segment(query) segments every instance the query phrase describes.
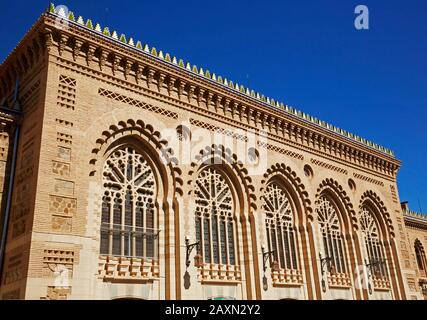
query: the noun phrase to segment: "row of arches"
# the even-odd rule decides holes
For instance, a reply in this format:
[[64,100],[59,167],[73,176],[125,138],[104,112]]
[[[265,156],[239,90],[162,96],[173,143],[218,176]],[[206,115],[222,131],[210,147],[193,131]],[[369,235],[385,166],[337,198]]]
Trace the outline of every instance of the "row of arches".
[[[197,246],[197,254],[202,264],[213,264],[225,267],[243,265],[248,253],[242,251],[242,242],[256,248],[258,239],[247,240],[247,236],[255,231],[264,235],[262,240],[272,254],[269,258],[272,272],[302,275],[295,281],[303,283],[318,277],[318,258],[314,246],[321,258],[328,258],[327,276],[340,277],[353,284],[355,280],[352,274],[357,264],[369,265],[374,283],[396,288],[395,272],[396,264],[392,246],[394,234],[389,215],[384,205],[374,192],[365,192],[360,200],[359,208],[355,209],[347,195],[335,180],[327,179],[319,186],[313,206],[301,180],[291,168],[283,164],[277,164],[268,169],[260,186],[259,199],[248,175],[243,166],[230,151],[223,147],[214,145],[201,151],[198,157],[191,165],[188,196],[193,204],[187,215],[191,219]],[[126,124],[117,139],[107,144],[105,140],[117,134],[118,129],[99,144],[109,145],[93,151],[100,156],[90,163],[99,161],[103,192],[101,209],[100,254],[137,257],[156,257],[159,249],[154,239],[159,227],[158,209],[166,198],[183,196],[181,173],[176,161],[171,158],[173,154],[152,128],[141,122],[135,135],[135,122],[131,134],[125,136]],[[242,227],[243,221],[254,224],[246,229]],[[312,232],[306,227],[310,223],[317,228]],[[161,161],[165,154],[171,161]],[[309,250],[311,257],[313,267],[308,261]],[[96,169],[90,174],[96,177]]]

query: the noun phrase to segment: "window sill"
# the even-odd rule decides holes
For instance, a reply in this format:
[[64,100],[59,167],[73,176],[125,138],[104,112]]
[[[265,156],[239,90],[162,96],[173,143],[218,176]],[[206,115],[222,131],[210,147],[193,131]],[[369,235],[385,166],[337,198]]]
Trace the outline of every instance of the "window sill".
[[153,259],[135,258],[122,257],[108,256],[100,256],[98,260],[98,274],[100,278],[109,279],[140,279],[138,280],[147,279],[155,279],[159,278],[159,268],[158,261]]
[[303,284],[303,282],[302,275],[300,270],[286,269],[281,269],[278,271],[273,271],[271,275],[274,287],[275,286],[299,286]]
[[349,275],[344,273],[332,273],[334,274],[329,273],[328,278],[328,283],[329,287],[334,288],[350,288],[351,286],[351,279]]
[[341,284],[343,285],[335,284],[329,284],[329,288],[334,289],[350,289],[351,287],[351,285],[347,285]]
[[202,285],[203,284],[211,284],[228,285],[237,285],[243,282],[240,280],[231,280],[213,279],[204,279],[200,281]]
[[384,278],[381,278],[373,277],[373,287],[375,291],[389,291],[391,290],[391,286],[389,281]]
[[198,268],[199,278],[202,283],[207,281],[212,282],[228,282],[226,283],[235,282],[241,282],[241,272],[239,266],[204,263],[201,267]]
[[379,287],[374,287],[373,290],[375,291],[379,291],[386,292],[391,290],[391,288]]
[[100,279],[104,281],[105,282],[109,282],[113,283],[117,282],[124,283],[151,283],[157,281],[161,280],[160,279],[159,277],[143,277],[123,276],[110,276],[104,275],[106,276],[99,276],[98,279]]
[[302,283],[294,283],[288,282],[290,283],[282,282],[273,282],[273,287],[281,287],[279,288],[288,287],[300,287],[304,284]]

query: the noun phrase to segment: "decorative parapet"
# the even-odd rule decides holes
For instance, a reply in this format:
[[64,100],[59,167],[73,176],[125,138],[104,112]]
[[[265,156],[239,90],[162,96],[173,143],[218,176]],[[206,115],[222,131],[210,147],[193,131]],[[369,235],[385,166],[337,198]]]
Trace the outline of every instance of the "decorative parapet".
[[66,12],[63,6],[55,6],[52,2],[47,10],[47,14],[53,15],[70,23],[76,23],[82,27],[118,42],[123,45],[131,47],[138,50],[143,53],[149,55],[166,63],[176,66],[197,77],[202,77],[238,94],[257,101],[257,102],[269,107],[295,116],[302,120],[326,129],[345,138],[362,144],[377,151],[388,155],[394,157],[393,151],[347,131],[319,119],[276,100],[246,87],[233,81],[197,66],[164,52],[146,44],[142,45],[141,41],[135,41],[132,37],[128,37],[124,34],[120,34],[115,30],[111,32],[108,27],[102,28],[99,23],[93,24],[92,20],[88,19],[85,21],[82,16],[77,16],[72,12]]
[[404,215],[407,216],[411,216],[417,218],[422,219],[426,221],[427,221],[427,215],[424,213],[417,212],[410,210],[406,210],[408,211],[404,211]]
[[405,210],[407,211],[403,211],[403,215],[404,219],[406,225],[410,225],[427,229],[427,215],[423,213],[417,212],[410,210]]

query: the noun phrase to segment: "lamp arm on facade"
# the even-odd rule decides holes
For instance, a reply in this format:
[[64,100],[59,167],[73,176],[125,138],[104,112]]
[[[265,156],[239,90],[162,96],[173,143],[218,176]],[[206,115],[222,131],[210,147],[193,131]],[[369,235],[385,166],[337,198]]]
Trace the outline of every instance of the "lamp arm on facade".
[[[267,261],[275,251],[273,250],[266,252],[265,253],[265,249],[264,244],[261,249],[262,249],[263,263],[263,270],[264,274],[267,268],[267,264],[266,266]],[[270,267],[271,269],[271,265],[270,263]]]
[[187,269],[190,265],[190,263],[191,263],[189,258],[191,253],[195,246],[199,245],[199,241],[196,242],[192,244],[190,244],[190,240],[189,237],[186,237],[185,241],[186,249],[186,265]]

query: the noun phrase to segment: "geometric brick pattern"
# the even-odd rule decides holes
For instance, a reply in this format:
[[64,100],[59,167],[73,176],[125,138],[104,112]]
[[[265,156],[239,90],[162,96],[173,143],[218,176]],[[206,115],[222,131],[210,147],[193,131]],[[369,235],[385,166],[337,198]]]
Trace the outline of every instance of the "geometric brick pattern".
[[65,217],[53,215],[52,218],[51,223],[51,227],[54,232],[59,232],[68,233],[72,231],[72,218],[70,217]]
[[259,141],[258,140],[258,145],[267,149],[273,151],[289,156],[296,159],[303,160],[304,160],[304,156],[295,152],[281,148],[277,146],[271,145],[271,144]]
[[342,168],[332,165],[326,163],[315,159],[311,159],[310,162],[316,165],[324,168],[327,169],[340,173],[347,175],[348,173],[348,171]]
[[67,144],[71,145],[72,143],[72,135],[67,134],[59,132],[57,132],[57,141],[60,143]]
[[73,122],[67,121],[62,119],[58,119],[57,117],[56,122],[57,124],[65,127],[72,127],[74,126]]
[[43,276],[51,277],[55,271],[58,265],[63,265],[69,270],[69,274],[70,278],[72,277],[73,267],[74,262],[75,258],[74,255],[75,255],[74,251],[67,250],[53,249],[44,250],[43,259]]
[[162,108],[157,107],[147,103],[142,102],[126,96],[101,88],[98,90],[99,95],[121,102],[143,109],[175,119],[178,119],[178,114],[174,112],[169,111]]
[[52,213],[64,216],[72,216],[76,214],[77,204],[77,200],[72,198],[68,198],[64,197],[51,195],[50,198],[49,208],[49,212]]
[[383,187],[384,185],[384,183],[378,180],[368,177],[365,176],[360,174],[354,173],[353,172],[353,176],[358,179],[375,184]]
[[392,197],[392,199],[394,203],[398,203],[398,200],[396,190],[394,186],[392,185],[390,185],[390,190]]
[[210,130],[211,131],[219,133],[224,135],[229,136],[242,141],[248,141],[248,138],[240,134],[234,133],[232,131],[215,126],[201,121],[190,118],[190,123],[193,125]]
[[76,80],[70,77],[64,76],[65,75],[60,75],[58,87],[57,105],[60,107],[64,107],[68,109],[74,110],[75,109],[76,87]]
[[66,177],[70,175],[70,164],[56,161],[52,161],[52,172],[55,174]]

